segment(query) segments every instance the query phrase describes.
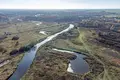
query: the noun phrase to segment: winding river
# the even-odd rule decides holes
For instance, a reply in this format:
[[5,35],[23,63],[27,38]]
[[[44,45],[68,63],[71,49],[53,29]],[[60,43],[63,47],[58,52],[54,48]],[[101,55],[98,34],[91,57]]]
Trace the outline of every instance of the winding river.
[[76,59],[72,60],[71,59],[67,70],[67,71],[73,73],[78,73],[83,74],[88,72],[89,70],[89,65],[88,64],[83,58],[87,56],[82,55],[82,54],[70,51],[57,49],[53,49],[53,50],[61,52],[64,52],[76,55]]
[[37,52],[37,51],[41,46],[50,41],[59,35],[68,31],[72,29],[73,27],[74,29],[74,25],[72,24],[70,24],[68,28],[62,31],[48,37],[46,39],[39,43],[34,46],[30,51],[26,52],[23,58],[20,62],[16,70],[8,80],[20,80],[24,75],[29,68],[33,61]]

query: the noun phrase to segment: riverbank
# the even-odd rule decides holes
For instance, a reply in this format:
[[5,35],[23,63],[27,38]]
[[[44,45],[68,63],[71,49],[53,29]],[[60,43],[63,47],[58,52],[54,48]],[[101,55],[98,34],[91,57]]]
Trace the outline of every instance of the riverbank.
[[[27,72],[22,79],[23,80],[37,80],[41,79],[44,80],[48,80],[49,77],[49,80],[62,80],[60,79],[72,80],[76,79],[77,80],[81,80],[81,75],[79,74],[74,74],[67,72],[68,65],[72,57],[68,58],[71,55],[68,53],[64,53],[52,50],[53,46],[51,44],[55,42],[57,38],[58,39],[60,38],[59,36],[66,34],[68,34],[70,32],[76,30],[74,29],[71,30],[66,33],[60,35],[55,39],[48,43],[42,47],[41,47],[37,53],[36,57],[33,63],[30,68]],[[72,37],[74,37],[73,35]]]
[[55,41],[51,43],[51,46],[55,48],[60,49],[74,51],[84,53],[87,57],[83,59],[86,60],[90,67],[90,71],[89,72],[84,74],[85,75],[82,75],[83,80],[86,79],[95,80],[93,79],[97,80],[101,79],[106,80],[108,80],[108,78],[119,80],[120,79],[119,75],[120,75],[119,71],[120,72],[119,66],[117,62],[120,60],[116,58],[118,57],[112,56],[109,54],[119,54],[119,52],[113,49],[102,46],[96,42],[96,39],[98,36],[97,32],[94,30],[82,27],[78,27],[77,29],[72,30],[72,32],[78,32],[79,35],[76,37],[69,37],[68,35],[71,35],[71,32],[66,33],[69,34],[67,35],[63,34],[64,36],[64,38],[60,36],[59,37],[58,39],[54,40]]
[[78,53],[70,51],[59,49],[51,49],[58,52],[63,52],[64,54],[67,53],[75,55],[77,57],[75,59],[71,59],[68,66],[67,71],[72,73],[76,73],[83,74],[89,72],[89,66],[85,60],[83,59],[87,57],[86,56],[81,54],[80,52]]
[[[105,52],[109,50],[107,48],[95,43],[95,38],[98,37],[96,32],[93,30],[85,28],[75,28],[63,34],[58,36],[55,40],[54,38],[51,42],[49,42],[40,48],[38,51],[34,61],[30,68],[27,72],[22,79],[23,80],[40,80],[38,79],[46,80],[50,79],[51,80],[59,80],[63,79],[68,80],[86,80],[84,79],[93,80],[100,80],[98,79],[107,80],[112,79],[119,80],[119,75],[120,70],[118,65],[113,62],[110,61],[111,57],[109,55],[105,55],[109,53],[110,52]],[[70,57],[69,59],[68,57],[70,54],[58,52],[54,52],[52,49],[54,48],[73,51],[84,53],[87,57],[83,59],[89,64],[89,69],[90,71],[84,74],[80,74],[72,73],[67,72],[68,65],[70,61]],[[112,52],[114,51],[111,49],[108,51]],[[115,51],[113,52],[115,53],[117,52]],[[76,36],[77,35],[79,36]]]
[[40,80],[38,79],[45,80],[64,80],[62,79],[72,80],[76,79],[77,80],[81,80],[81,75],[77,75],[70,73],[67,72],[68,65],[71,59],[75,58],[76,56],[72,54],[61,52],[56,51],[52,50],[46,46],[45,48],[45,46],[43,47],[39,50],[35,59],[34,62],[31,67],[27,72],[22,79],[23,80]]
[[[24,46],[26,47],[28,45],[33,42],[33,43],[39,41],[40,39],[44,39],[44,38],[57,32],[58,31],[60,31],[68,27],[69,26],[65,26],[67,25],[63,23],[57,24],[59,23],[47,23],[47,22],[42,24],[38,26],[37,27],[36,23],[30,22],[17,22],[19,23],[3,24],[4,28],[1,28],[0,31],[0,35],[3,35],[5,31],[6,32],[7,38],[6,38],[2,40],[0,40],[0,60],[1,64],[5,64],[1,66],[3,67],[0,67],[0,80],[6,80],[16,69],[21,59],[23,58],[24,54],[24,50],[23,50]],[[15,51],[20,49],[20,51],[22,51],[20,54],[10,55],[10,51],[11,52],[13,51],[14,54],[14,50]],[[40,30],[48,32],[48,34],[46,35],[41,34],[38,32],[42,31]],[[17,40],[12,40],[13,37],[17,37],[19,39]],[[5,60],[6,62],[9,58],[10,61],[6,64]]]
[[[70,24],[69,27],[55,34],[48,37],[44,40],[42,42],[38,43],[29,51],[25,54],[23,58],[20,62],[16,70],[13,74],[9,79],[10,80],[16,79],[20,79],[26,72],[29,68],[32,63],[39,48],[48,42],[52,40],[57,37],[57,36],[66,32],[72,29],[73,27],[74,29],[74,25],[72,24]],[[20,72],[20,71],[22,68],[23,70]]]

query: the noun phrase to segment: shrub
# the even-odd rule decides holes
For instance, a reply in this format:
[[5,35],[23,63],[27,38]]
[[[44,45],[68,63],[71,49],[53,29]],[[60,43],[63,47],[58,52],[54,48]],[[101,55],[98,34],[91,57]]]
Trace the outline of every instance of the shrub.
[[5,35],[1,36],[0,35],[0,40],[3,40],[7,38],[7,36]]
[[0,52],[3,52],[4,50],[4,48],[0,47]]
[[4,53],[8,51],[2,47],[0,47],[0,52]]
[[23,52],[29,51],[33,46],[34,48],[35,43],[32,43],[28,45],[20,48],[19,51],[20,53]]
[[19,44],[18,40],[15,44],[15,46],[18,46]]
[[34,48],[34,46],[36,43],[37,42],[33,43],[32,43],[26,46],[21,47],[19,50],[14,50],[10,52],[10,55],[13,55],[23,53],[30,50],[33,46]]
[[18,40],[20,38],[17,36],[15,36],[11,39],[14,40]]
[[16,48],[14,51],[13,49],[10,53],[10,55],[14,55],[19,53],[19,52]]

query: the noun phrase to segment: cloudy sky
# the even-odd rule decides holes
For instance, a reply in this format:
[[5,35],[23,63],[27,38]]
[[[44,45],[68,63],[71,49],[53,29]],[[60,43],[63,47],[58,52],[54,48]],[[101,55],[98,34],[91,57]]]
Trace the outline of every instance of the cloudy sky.
[[111,9],[116,8],[114,9],[118,8],[117,9],[119,8],[120,10],[120,0],[0,0],[0,8],[3,9],[108,9],[113,8]]

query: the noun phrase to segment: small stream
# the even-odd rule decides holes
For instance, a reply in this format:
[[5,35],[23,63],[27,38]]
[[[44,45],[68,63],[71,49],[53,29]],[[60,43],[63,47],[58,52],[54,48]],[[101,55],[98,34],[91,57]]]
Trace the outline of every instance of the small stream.
[[69,51],[65,50],[56,49],[52,49],[56,51],[69,53],[73,54],[77,56],[77,58],[73,60],[70,60],[70,63],[69,63],[67,71],[73,73],[78,73],[83,74],[89,71],[89,66],[85,60],[82,58],[87,57],[81,54]]
[[74,29],[74,25],[72,24],[70,24],[68,28],[62,31],[48,37],[46,39],[39,43],[34,46],[30,51],[26,52],[23,58],[20,62],[16,70],[8,80],[20,80],[24,75],[29,68],[33,61],[37,52],[37,51],[41,46],[50,41],[59,35],[68,31],[72,29],[73,27]]

